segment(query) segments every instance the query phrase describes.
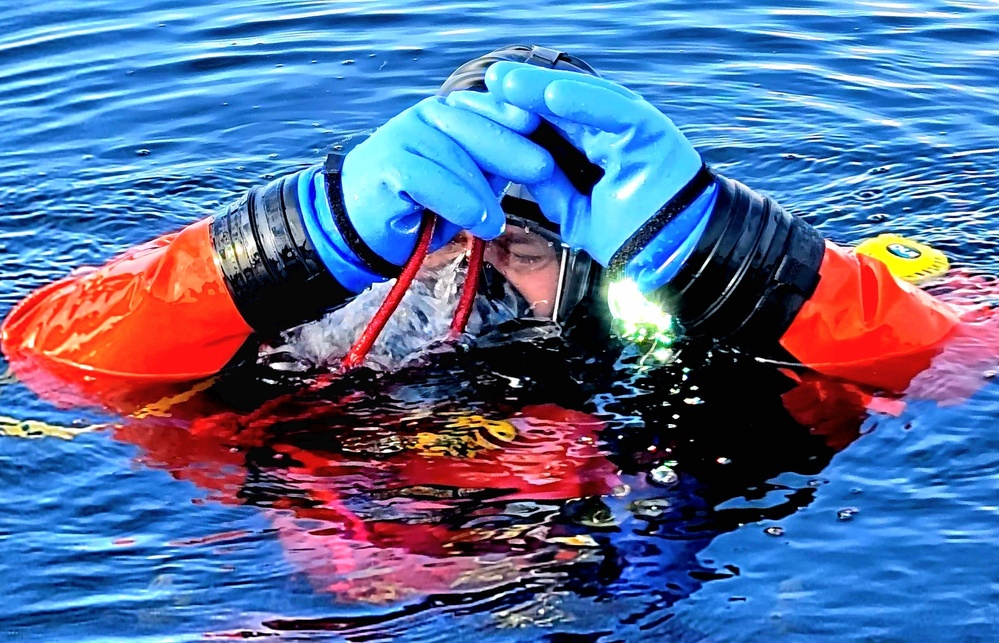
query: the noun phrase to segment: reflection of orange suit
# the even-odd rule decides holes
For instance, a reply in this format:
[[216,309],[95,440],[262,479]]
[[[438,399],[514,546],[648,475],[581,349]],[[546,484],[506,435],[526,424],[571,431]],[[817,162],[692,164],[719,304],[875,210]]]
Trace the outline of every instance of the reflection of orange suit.
[[[246,494],[262,496],[255,499],[273,525],[289,559],[318,590],[331,592],[341,600],[381,603],[418,599],[429,595],[483,590],[516,580],[519,571],[575,561],[593,543],[559,531],[550,516],[564,500],[607,495],[619,483],[614,468],[595,442],[602,424],[587,415],[550,405],[529,406],[503,420],[444,412],[392,418],[366,418],[385,425],[377,431],[329,429],[341,413],[331,405],[316,403],[306,419],[298,402],[270,404],[266,422],[273,430],[255,431],[265,419],[255,414],[240,416],[229,413],[199,418],[189,427],[146,420],[116,427],[115,438],[142,446],[144,461],[209,490],[213,500],[226,503],[246,502]],[[330,448],[303,447],[274,435],[291,418],[325,436]],[[259,493],[248,480],[247,453],[265,448],[273,457],[263,471],[272,481]],[[551,505],[546,521],[536,516],[518,520],[505,509],[521,499]]]
[[[420,509],[445,511],[466,505],[461,492],[501,500],[563,500],[608,494],[615,481],[613,468],[592,443],[600,425],[585,415],[548,406],[526,408],[507,421],[518,430],[509,445],[496,435],[461,438],[447,448],[426,435],[384,460],[383,481],[361,477],[342,450],[304,449],[271,437],[267,429],[291,418],[336,421],[337,408],[327,403],[303,411],[300,405],[269,402],[252,415],[207,413],[190,423],[175,418],[130,423],[117,430],[120,438],[142,445],[152,461],[210,490],[225,502],[237,502],[246,485],[245,451],[266,445],[285,460],[278,470],[295,493],[277,497],[267,510],[296,562],[317,586],[353,598],[388,600],[436,592],[504,580],[499,568],[484,570],[477,554],[485,542],[500,549],[505,561],[530,559],[533,550],[555,547],[556,556],[575,557],[577,550],[532,521],[522,533],[512,528],[501,533],[474,526],[478,517],[468,514],[458,526],[418,521]],[[165,386],[211,377],[229,361],[253,331],[235,308],[215,261],[205,221],[132,250],[101,268],[73,274],[30,295],[11,312],[2,326],[2,347],[16,375],[40,394],[64,405],[95,399],[126,413],[141,407]],[[844,446],[856,434],[856,421],[875,401],[873,390],[902,392],[955,341],[983,332],[981,325],[963,324],[956,310],[914,287],[894,279],[883,264],[828,243],[818,285],[779,343],[808,370],[788,370],[800,384],[783,398],[793,417],[827,437],[833,446]],[[434,500],[433,492],[458,496]],[[451,453],[448,448],[468,448],[470,453]],[[361,458],[359,466],[383,461]],[[361,497],[367,506],[350,506]]]

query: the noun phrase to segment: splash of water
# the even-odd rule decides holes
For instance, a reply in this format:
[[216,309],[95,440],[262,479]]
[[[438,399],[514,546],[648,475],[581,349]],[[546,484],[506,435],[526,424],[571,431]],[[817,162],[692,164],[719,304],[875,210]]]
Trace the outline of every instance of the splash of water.
[[[466,272],[464,256],[436,268],[423,268],[403,298],[399,307],[390,319],[366,359],[365,365],[380,371],[395,370],[414,362],[429,351],[447,349],[446,339]],[[296,371],[337,368],[342,358],[366,327],[385,298],[394,281],[373,285],[346,305],[328,313],[318,320],[306,323],[282,333],[278,342],[261,348],[259,355],[261,361],[279,370]],[[466,328],[466,336],[473,336],[516,315],[509,306],[499,302],[488,302],[479,296]]]

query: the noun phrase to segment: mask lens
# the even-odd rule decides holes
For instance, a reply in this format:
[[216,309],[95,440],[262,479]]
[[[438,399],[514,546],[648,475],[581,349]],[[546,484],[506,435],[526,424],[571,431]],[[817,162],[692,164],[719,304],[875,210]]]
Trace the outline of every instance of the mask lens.
[[[505,307],[509,309],[512,298],[518,300],[513,308],[519,316],[563,322],[588,292],[595,273],[592,260],[584,254],[572,250],[563,244],[557,233],[532,220],[509,214],[505,234],[487,243],[484,256],[485,277],[480,294],[487,298],[504,301]],[[449,244],[428,256],[424,267],[446,266],[468,251],[470,239],[466,233],[461,233]]]

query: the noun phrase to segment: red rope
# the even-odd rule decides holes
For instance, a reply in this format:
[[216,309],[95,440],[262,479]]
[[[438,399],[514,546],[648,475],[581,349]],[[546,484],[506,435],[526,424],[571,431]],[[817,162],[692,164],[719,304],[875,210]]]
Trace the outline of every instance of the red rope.
[[435,225],[436,215],[426,210],[422,220],[417,245],[398,278],[372,319],[342,360],[341,369],[345,371],[360,365],[370,351],[374,343],[397,308],[427,256]]
[[472,311],[477,291],[485,247],[485,242],[478,238],[473,238],[472,245],[470,250],[466,275],[459,301],[458,301],[450,328],[450,335],[452,339],[456,338],[464,332]]

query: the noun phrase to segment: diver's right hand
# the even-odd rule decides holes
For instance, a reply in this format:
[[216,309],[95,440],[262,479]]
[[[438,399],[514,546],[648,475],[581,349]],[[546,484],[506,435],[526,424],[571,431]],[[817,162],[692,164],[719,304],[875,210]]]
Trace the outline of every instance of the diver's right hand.
[[[516,132],[478,114],[448,105],[443,98],[430,97],[397,115],[344,156],[339,181],[330,173],[329,200],[325,174],[316,170],[308,190],[315,212],[303,212],[307,231],[325,265],[344,286],[356,293],[389,275],[378,274],[377,266],[356,253],[358,240],[376,257],[397,267],[405,263],[413,251],[425,208],[437,213],[443,221],[438,223],[431,250],[442,246],[462,228],[487,241],[503,233],[505,217],[497,198],[511,181],[530,184],[548,179],[554,166],[549,154]],[[335,216],[337,196],[341,196],[346,219]],[[352,235],[351,244],[344,237]]]

